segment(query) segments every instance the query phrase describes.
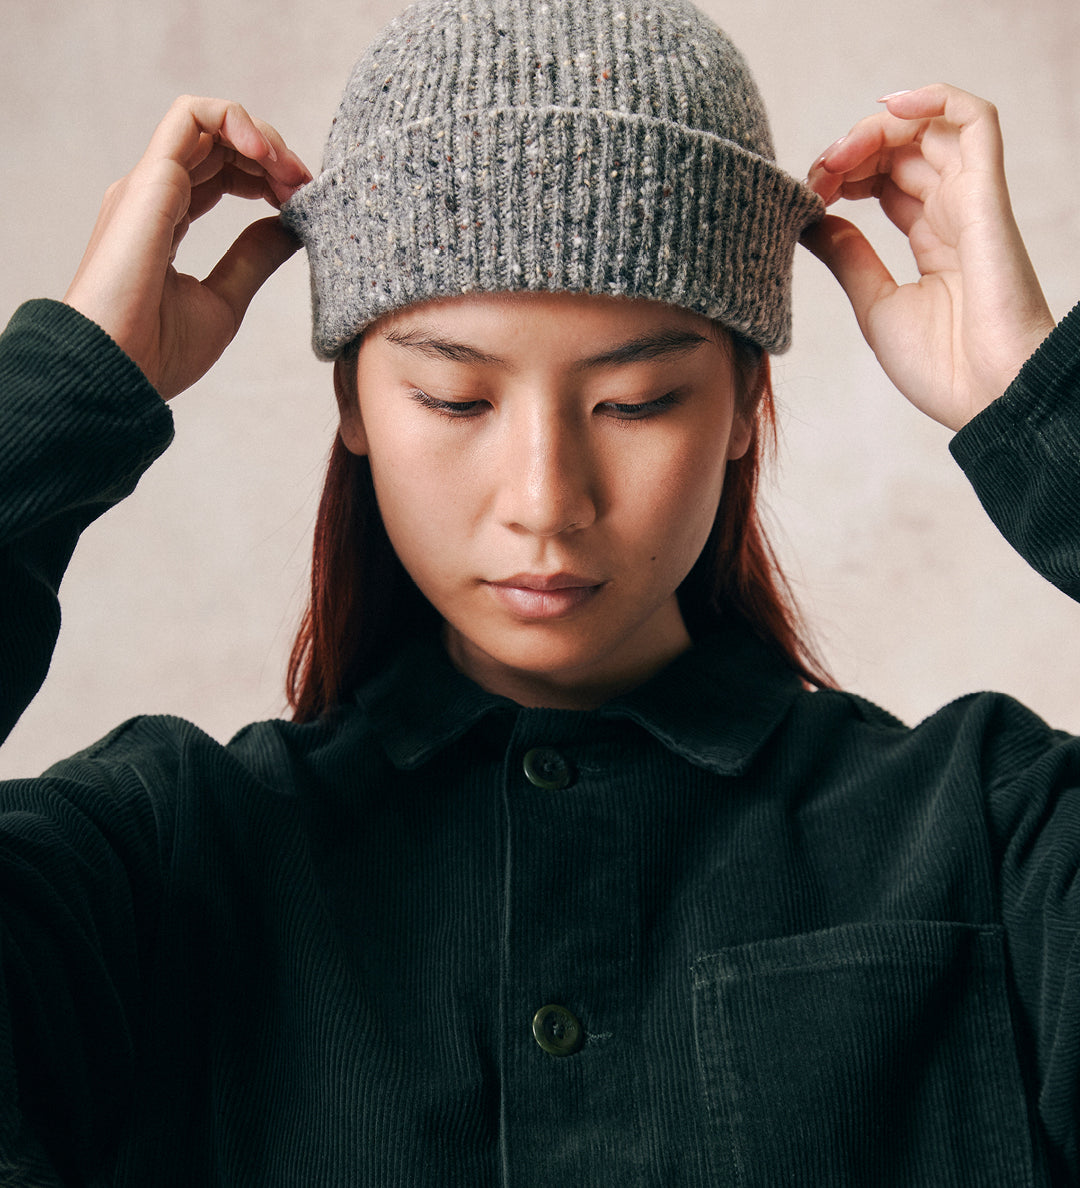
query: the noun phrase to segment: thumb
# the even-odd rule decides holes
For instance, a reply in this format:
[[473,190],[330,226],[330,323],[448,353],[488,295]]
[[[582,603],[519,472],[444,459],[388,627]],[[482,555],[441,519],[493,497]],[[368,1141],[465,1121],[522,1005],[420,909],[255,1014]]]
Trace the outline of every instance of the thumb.
[[240,323],[254,295],[270,276],[299,249],[300,243],[281,223],[278,217],[274,216],[251,223],[237,238],[204,282],[205,287],[223,300],[234,313],[236,327]]
[[828,267],[846,293],[864,336],[869,339],[868,329],[870,312],[875,304],[891,295],[898,287],[894,279],[864,235],[855,225],[840,217],[829,215],[804,232],[801,243]]

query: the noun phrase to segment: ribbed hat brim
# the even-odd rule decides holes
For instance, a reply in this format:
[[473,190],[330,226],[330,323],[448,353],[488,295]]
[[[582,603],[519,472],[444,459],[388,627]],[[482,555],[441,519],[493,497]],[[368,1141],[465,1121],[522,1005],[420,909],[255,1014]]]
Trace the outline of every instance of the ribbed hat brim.
[[659,119],[592,109],[549,107],[456,112],[388,131],[354,147],[338,167],[325,171],[284,206],[281,217],[308,248],[312,276],[315,352],[331,359],[374,318],[417,301],[475,291],[534,290],[584,292],[661,300],[715,319],[774,353],[786,349],[790,340],[790,282],[792,257],[800,232],[824,213],[820,198],[773,163],[725,139]]

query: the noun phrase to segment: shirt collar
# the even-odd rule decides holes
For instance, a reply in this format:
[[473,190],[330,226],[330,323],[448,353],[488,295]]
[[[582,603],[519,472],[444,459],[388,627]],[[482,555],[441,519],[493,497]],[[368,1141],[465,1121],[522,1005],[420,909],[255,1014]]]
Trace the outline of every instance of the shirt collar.
[[[625,719],[640,725],[670,750],[698,766],[729,776],[742,772],[782,720],[803,685],[797,676],[772,649],[739,624],[732,624],[697,643],[643,685],[589,712],[605,719]],[[392,763],[400,769],[416,769],[489,715],[530,713],[508,699],[486,692],[453,668],[437,638],[431,636],[408,645],[390,666],[358,691],[357,698]]]

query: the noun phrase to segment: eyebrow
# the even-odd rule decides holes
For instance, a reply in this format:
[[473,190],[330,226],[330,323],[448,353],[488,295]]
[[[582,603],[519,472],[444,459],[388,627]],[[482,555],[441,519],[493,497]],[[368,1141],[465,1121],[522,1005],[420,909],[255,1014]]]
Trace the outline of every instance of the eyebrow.
[[[645,333],[597,354],[580,360],[574,364],[574,370],[587,370],[626,365],[668,357],[688,352],[711,340],[694,331],[671,327]],[[474,365],[498,367],[508,371],[516,370],[509,361],[465,343],[448,340],[422,327],[404,327],[385,331],[383,339],[397,346],[430,357]]]
[[693,331],[674,328],[666,328],[642,335],[579,362],[578,369],[588,369],[629,364],[661,358],[688,352],[709,341],[706,337]]
[[414,352],[455,362],[507,367],[507,362],[499,357],[482,351],[470,345],[443,339],[422,328],[410,329],[389,329],[383,336],[386,341]]

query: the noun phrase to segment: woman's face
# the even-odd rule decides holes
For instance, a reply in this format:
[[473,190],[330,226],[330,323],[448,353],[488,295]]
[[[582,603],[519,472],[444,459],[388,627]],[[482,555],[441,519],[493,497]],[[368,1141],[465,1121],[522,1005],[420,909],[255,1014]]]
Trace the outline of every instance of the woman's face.
[[675,593],[704,547],[718,506],[726,463],[746,451],[751,430],[736,410],[736,382],[731,350],[705,318],[659,303],[584,295],[517,293],[470,295],[416,305],[382,318],[364,334],[352,376],[340,361],[336,373],[343,439],[351,451],[369,456],[378,503],[390,541],[416,584],[443,618],[448,651],[457,667],[484,687],[525,704],[585,709],[641,682],[690,645]]

